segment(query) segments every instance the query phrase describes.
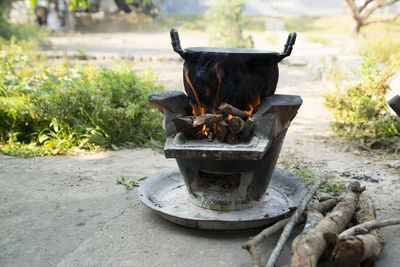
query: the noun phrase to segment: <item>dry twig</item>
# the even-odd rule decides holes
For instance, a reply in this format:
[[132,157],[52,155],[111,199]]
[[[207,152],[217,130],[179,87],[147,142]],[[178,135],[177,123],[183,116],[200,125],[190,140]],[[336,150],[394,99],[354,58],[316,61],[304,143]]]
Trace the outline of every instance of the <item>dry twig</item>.
[[327,178],[323,178],[315,183],[311,189],[310,187],[310,189],[305,197],[302,201],[289,221],[286,225],[280,237],[276,246],[272,252],[268,261],[266,265],[266,267],[273,267],[275,264],[282,250],[283,246],[289,237],[289,236],[295,225],[298,221],[302,215],[308,204],[316,192],[322,185],[322,184],[326,182]]
[[350,228],[343,232],[339,235],[339,238],[356,235],[359,234],[364,234],[374,229],[380,228],[392,225],[400,224],[400,218],[390,218],[392,219],[378,220],[368,221]]

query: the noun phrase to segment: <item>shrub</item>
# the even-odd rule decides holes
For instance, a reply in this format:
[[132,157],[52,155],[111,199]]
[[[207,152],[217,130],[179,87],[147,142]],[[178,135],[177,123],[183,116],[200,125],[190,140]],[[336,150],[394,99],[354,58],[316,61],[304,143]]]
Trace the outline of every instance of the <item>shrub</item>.
[[98,147],[107,148],[121,146],[161,146],[164,140],[164,134],[161,128],[161,116],[158,111],[154,110],[147,100],[149,94],[162,88],[155,85],[155,76],[148,71],[141,77],[137,76],[128,65],[121,65],[114,69],[110,70],[91,65],[83,66],[57,65],[49,66],[42,62],[36,62],[30,57],[23,55],[23,49],[14,43],[4,47],[0,54],[0,142],[2,151],[8,153],[14,143],[17,150],[24,144],[39,147],[52,154],[63,153],[70,153],[81,149],[92,150]]
[[208,25],[207,30],[210,35],[211,44],[216,46],[233,47],[251,47],[251,41],[243,39],[243,19],[242,14],[243,4],[243,0],[219,0],[216,5],[212,7],[206,12],[205,17]]
[[358,51],[359,54],[364,57],[372,58],[379,63],[390,64],[390,61],[393,55],[398,54],[400,50],[400,40],[389,37],[391,38],[385,37],[387,38],[378,38],[368,39],[360,41]]
[[331,123],[332,129],[340,135],[352,140],[357,140],[362,142],[372,148],[384,148],[393,149],[394,145],[398,138],[393,134],[400,131],[400,122],[397,117],[390,115],[385,98],[385,94],[390,88],[388,83],[390,78],[398,68],[398,60],[392,60],[393,63],[384,68],[380,66],[372,59],[366,59],[358,71],[360,76],[360,80],[348,85],[341,89],[337,89],[336,91],[325,95],[325,104],[332,112],[335,120]]

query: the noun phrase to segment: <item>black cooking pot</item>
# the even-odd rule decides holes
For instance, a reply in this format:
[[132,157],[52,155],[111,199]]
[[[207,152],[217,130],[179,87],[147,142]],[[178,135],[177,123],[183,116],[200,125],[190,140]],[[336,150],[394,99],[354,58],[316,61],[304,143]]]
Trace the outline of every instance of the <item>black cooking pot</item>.
[[207,112],[216,112],[220,102],[226,102],[242,110],[251,111],[255,106],[259,104],[261,99],[274,94],[278,80],[279,72],[277,63],[291,54],[292,48],[296,39],[296,32],[290,33],[282,53],[272,51],[251,49],[233,48],[197,47],[182,49],[180,43],[178,32],[174,29],[170,29],[171,41],[174,51],[178,53],[184,60],[183,76],[185,90],[193,107],[195,115]]

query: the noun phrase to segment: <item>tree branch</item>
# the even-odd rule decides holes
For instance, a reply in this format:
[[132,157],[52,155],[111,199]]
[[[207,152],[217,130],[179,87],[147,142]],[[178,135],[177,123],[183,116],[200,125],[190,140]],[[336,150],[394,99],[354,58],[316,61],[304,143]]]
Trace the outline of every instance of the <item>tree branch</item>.
[[266,265],[266,267],[273,267],[275,264],[280,254],[283,247],[295,225],[303,213],[313,196],[322,184],[326,182],[327,178],[326,177],[316,182],[313,186],[308,192],[307,194],[298,207],[288,223],[286,225],[280,237],[276,246],[272,252],[268,261]]
[[392,5],[400,0],[392,0],[387,2],[383,1],[379,1],[375,0],[374,3],[377,3],[374,5],[369,5],[370,7],[366,9],[364,13],[360,13],[361,17],[362,17],[365,19],[367,18],[377,9]]
[[252,259],[254,267],[259,266],[260,266],[260,256],[258,250],[256,249],[256,245],[266,238],[270,236],[272,234],[278,231],[282,228],[289,222],[290,218],[287,218],[282,220],[263,230],[263,231],[246,242],[242,244],[242,248],[248,250]]
[[389,23],[395,21],[400,15],[400,14],[398,14],[393,17],[388,19],[381,19],[371,20],[364,23],[364,26],[367,25],[375,23]]
[[[282,228],[289,222],[290,218],[286,218],[265,229],[261,232],[255,236],[250,238],[248,241],[242,244],[242,248],[248,250],[253,262],[253,266],[260,266],[260,256],[256,246],[259,243]],[[339,198],[330,198],[321,202],[315,201],[309,204],[307,207],[308,210],[316,210],[321,213],[324,214],[333,208],[341,199]],[[303,216],[299,219],[298,224],[305,222],[305,217],[303,213]]]
[[392,218],[390,219],[382,220],[378,220],[368,221],[364,223],[357,225],[342,232],[339,236],[339,238],[343,238],[343,237],[356,235],[360,233],[365,233],[365,231],[369,232],[371,230],[387,226],[393,225],[400,224],[400,218]]

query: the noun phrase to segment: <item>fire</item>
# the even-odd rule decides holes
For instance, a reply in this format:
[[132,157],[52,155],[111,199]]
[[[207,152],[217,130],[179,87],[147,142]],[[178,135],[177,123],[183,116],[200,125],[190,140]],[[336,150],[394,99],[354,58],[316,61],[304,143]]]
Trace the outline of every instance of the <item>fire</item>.
[[[193,94],[194,94],[197,105],[195,107],[193,103],[190,103],[193,109],[193,114],[196,115],[200,112],[196,112],[204,109],[201,106],[199,99],[195,90],[189,78],[188,72],[189,74],[189,69],[187,68],[185,72],[186,81],[187,81],[189,85],[192,90]],[[203,114],[205,113],[200,113]]]
[[260,93],[258,93],[256,99],[255,99],[250,103],[249,104],[249,110],[248,110],[243,111],[251,115],[255,107],[259,105],[261,101],[260,97]]
[[[205,107],[201,105],[198,95],[189,77],[189,68],[186,68],[185,73],[185,77],[186,81],[190,88],[193,93],[194,98],[195,102],[189,101],[192,108],[192,112],[194,116],[202,115],[208,113],[217,114],[222,112],[217,109],[221,103],[220,96],[220,91],[222,84],[223,67],[222,65],[229,55],[227,54],[224,58],[217,62],[215,64],[212,69],[215,71],[215,74],[218,81],[218,85],[215,92],[215,97],[211,111]],[[260,104],[260,94],[258,91],[257,95],[250,95],[250,99],[249,101],[247,110],[243,111],[251,115],[255,107]],[[200,131],[196,135],[208,136],[216,132],[216,126],[212,127],[208,127],[204,125]],[[211,89],[207,87],[204,92],[206,97],[212,97],[212,87]],[[227,120],[230,120],[234,117],[230,114],[227,114]],[[236,74],[237,75],[241,76],[242,74],[239,67]],[[250,72],[245,64],[243,62],[245,72]],[[248,86],[251,87],[250,80]]]
[[213,69],[216,73],[216,74],[218,81],[218,86],[216,92],[216,98],[214,102],[213,112],[214,110],[214,113],[217,107],[220,103],[220,89],[222,81],[221,80],[221,76],[223,69],[221,66],[222,63],[227,59],[228,55],[227,53],[226,55],[222,60],[217,62],[214,66]]

